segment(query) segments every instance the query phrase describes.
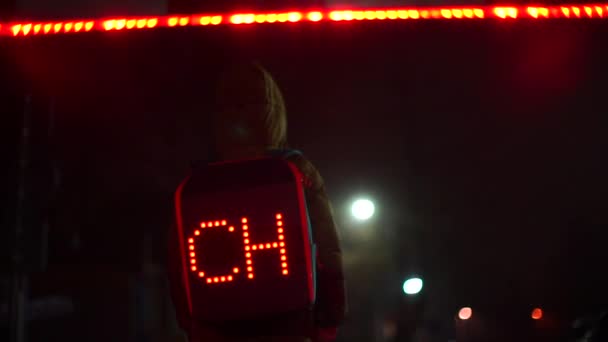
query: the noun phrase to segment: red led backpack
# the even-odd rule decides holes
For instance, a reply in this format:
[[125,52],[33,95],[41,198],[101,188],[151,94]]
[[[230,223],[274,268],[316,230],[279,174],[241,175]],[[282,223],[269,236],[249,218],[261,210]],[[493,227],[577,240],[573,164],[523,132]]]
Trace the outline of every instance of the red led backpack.
[[262,317],[311,308],[315,299],[315,251],[306,206],[302,173],[282,156],[243,161],[215,163],[195,168],[190,176],[182,182],[175,194],[176,231],[172,232],[176,246],[170,246],[170,271],[175,275],[172,280],[173,296],[177,311],[187,311],[189,321],[225,322],[235,320],[257,319]]

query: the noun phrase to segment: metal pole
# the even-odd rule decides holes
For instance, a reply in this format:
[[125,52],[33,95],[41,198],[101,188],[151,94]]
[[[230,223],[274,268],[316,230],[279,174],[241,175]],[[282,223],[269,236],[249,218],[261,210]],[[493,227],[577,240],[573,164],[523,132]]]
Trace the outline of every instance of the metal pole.
[[11,282],[11,289],[12,287],[10,302],[10,337],[9,341],[14,342],[25,342],[25,322],[26,294],[27,290],[26,283],[27,280],[25,274],[16,272],[12,277]]
[[12,258],[11,297],[9,300],[9,311],[10,323],[9,342],[25,342],[25,318],[27,282],[24,265],[25,260],[23,250],[25,210],[27,197],[26,179],[27,171],[30,161],[30,155],[31,119],[32,114],[31,101],[31,96],[27,95],[24,100],[24,106],[20,140],[20,150],[18,164],[18,171],[16,213],[14,236],[11,256]]

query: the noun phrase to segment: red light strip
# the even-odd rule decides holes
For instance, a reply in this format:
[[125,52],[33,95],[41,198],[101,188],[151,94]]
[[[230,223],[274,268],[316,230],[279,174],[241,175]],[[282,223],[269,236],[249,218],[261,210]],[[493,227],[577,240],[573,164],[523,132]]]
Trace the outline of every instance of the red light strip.
[[142,29],[151,29],[159,27],[210,26],[229,24],[239,25],[246,24],[284,23],[334,21],[389,20],[460,19],[471,19],[475,20],[490,19],[608,19],[608,4],[587,4],[583,5],[535,6],[516,7],[508,6],[454,7],[432,7],[346,10],[316,11],[296,11],[277,13],[240,13],[228,15],[204,15],[121,18],[93,19],[50,22],[30,22],[0,23],[0,34],[19,37],[34,35],[67,34],[95,31],[112,31]]

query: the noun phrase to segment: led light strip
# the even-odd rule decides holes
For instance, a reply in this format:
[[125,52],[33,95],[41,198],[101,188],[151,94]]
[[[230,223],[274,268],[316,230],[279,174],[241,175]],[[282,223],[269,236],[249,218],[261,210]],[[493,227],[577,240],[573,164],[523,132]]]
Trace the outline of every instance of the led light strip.
[[475,20],[488,19],[502,20],[517,19],[608,19],[608,4],[587,4],[585,5],[567,5],[542,7],[538,6],[514,7],[507,6],[477,7],[452,7],[448,8],[432,7],[380,9],[335,10],[329,11],[297,11],[273,13],[240,13],[228,15],[205,15],[117,18],[72,20],[66,21],[0,23],[0,35],[19,37],[35,35],[68,34],[96,31],[109,31],[147,29],[162,27],[211,26],[230,24],[234,25],[333,21],[390,20],[461,19],[471,19]]

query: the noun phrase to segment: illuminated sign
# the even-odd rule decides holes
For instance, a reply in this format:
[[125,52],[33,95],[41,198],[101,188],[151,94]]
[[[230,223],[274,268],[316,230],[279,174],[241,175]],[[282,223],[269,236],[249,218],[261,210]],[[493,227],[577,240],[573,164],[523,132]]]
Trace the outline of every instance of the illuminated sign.
[[307,22],[311,23],[329,21],[343,22],[364,21],[429,20],[509,20],[520,19],[535,20],[558,19],[608,19],[608,4],[604,3],[595,4],[569,4],[541,6],[462,6],[428,7],[365,8],[317,11],[262,12],[197,14],[181,16],[156,16],[122,17],[98,19],[92,18],[67,20],[48,22],[36,22],[26,21],[6,23],[0,23],[0,35],[19,37],[35,35],[72,34],[94,31],[110,31],[152,29],[160,27],[212,26],[229,24],[234,25],[292,23]]
[[257,317],[310,307],[314,301],[314,248],[308,220],[302,178],[298,170],[292,165],[281,159],[268,158],[256,160],[210,165],[196,170],[180,187],[176,193],[176,209],[181,265],[170,265],[180,269],[183,289],[188,299],[189,310],[195,319],[210,321],[222,321]]
[[[236,279],[243,268],[246,270],[246,279],[253,280],[255,277],[254,268],[253,255],[264,251],[276,254],[280,264],[280,270],[278,267],[276,271],[286,277],[289,273],[287,259],[287,247],[285,243],[283,220],[282,214],[278,213],[275,215],[276,220],[277,240],[270,242],[265,242],[259,243],[255,241],[252,233],[256,229],[250,228],[248,219],[245,217],[241,219],[237,229],[228,220],[205,221],[200,223],[200,229],[194,230],[193,235],[188,238],[188,247],[187,252],[190,259],[191,271],[195,273],[201,279],[205,278],[207,284],[212,284],[230,282]],[[239,240],[238,235],[242,235],[243,247],[243,262],[234,265],[234,267],[228,269],[224,274],[216,275],[205,273],[205,269],[197,263],[197,254],[204,258],[205,252],[196,248],[196,241],[203,238],[205,231],[204,229],[212,229],[216,230],[221,229],[228,233],[236,233]]]

